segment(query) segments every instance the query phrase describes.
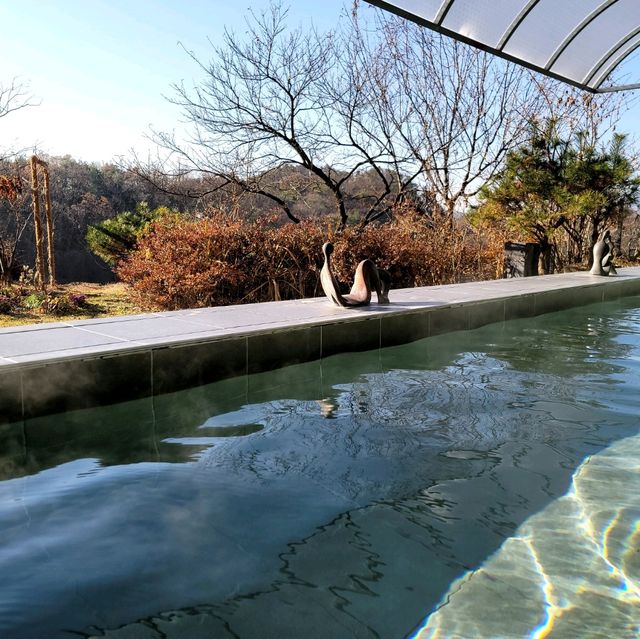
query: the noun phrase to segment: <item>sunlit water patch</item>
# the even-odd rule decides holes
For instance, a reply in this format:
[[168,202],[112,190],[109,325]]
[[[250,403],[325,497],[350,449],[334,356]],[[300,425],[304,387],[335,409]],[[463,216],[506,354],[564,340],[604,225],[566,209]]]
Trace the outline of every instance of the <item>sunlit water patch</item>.
[[146,400],[0,426],[0,635],[4,639],[107,637],[114,639],[321,637],[404,637],[413,634],[451,638],[635,636],[638,574],[638,439],[640,408],[640,313],[636,299],[434,338],[382,351],[343,356]]
[[600,637],[636,639],[640,633],[640,437],[634,436],[614,443],[607,449],[588,458],[575,472],[569,492],[532,517],[488,560],[453,583],[438,608],[415,635],[416,639],[447,639],[458,637],[482,639],[530,637],[536,639],[549,637],[584,639]]

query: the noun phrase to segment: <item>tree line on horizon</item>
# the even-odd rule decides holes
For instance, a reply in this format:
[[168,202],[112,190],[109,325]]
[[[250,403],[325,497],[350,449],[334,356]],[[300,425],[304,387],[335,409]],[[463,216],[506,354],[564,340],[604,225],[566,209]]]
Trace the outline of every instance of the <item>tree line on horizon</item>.
[[[202,218],[221,210],[252,220],[275,212],[273,202],[268,198],[238,190],[219,191],[204,198],[196,198],[179,193],[186,183],[182,178],[169,193],[136,174],[114,164],[98,164],[73,159],[69,156],[55,157],[45,156],[49,165],[51,176],[51,195],[56,231],[56,250],[59,280],[63,282],[80,281],[113,282],[114,275],[110,265],[95,255],[86,242],[90,229],[124,214],[133,215],[141,206],[151,211],[163,207],[180,213],[188,218]],[[29,162],[27,157],[22,156],[0,162],[0,175],[18,176],[23,187],[15,199],[0,198],[0,266],[5,280],[18,279],[22,265],[32,264],[34,258],[31,199],[29,184]],[[300,186],[300,199],[294,209],[302,219],[321,219],[327,216],[327,190]],[[349,185],[345,198],[353,211],[365,211],[361,196],[376,188],[377,174],[364,170]],[[294,184],[301,182],[299,168],[283,166],[275,178],[278,182],[273,188],[276,193],[283,183]],[[423,211],[432,206],[416,191],[413,202]],[[193,176],[188,183],[191,189],[201,188],[202,179]]]

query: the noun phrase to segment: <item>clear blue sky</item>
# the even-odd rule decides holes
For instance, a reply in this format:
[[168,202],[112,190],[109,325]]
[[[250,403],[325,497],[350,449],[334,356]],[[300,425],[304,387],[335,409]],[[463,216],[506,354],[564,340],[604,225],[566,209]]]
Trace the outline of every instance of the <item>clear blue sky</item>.
[[[107,161],[133,147],[144,150],[148,145],[143,136],[150,124],[165,131],[179,127],[180,112],[162,97],[171,94],[170,83],[196,79],[199,70],[181,47],[180,43],[203,59],[210,59],[211,44],[221,40],[225,26],[240,33],[244,28],[244,16],[249,7],[257,11],[268,6],[268,0],[246,0],[240,3],[223,0],[0,0],[0,82],[6,83],[16,76],[30,84],[31,93],[41,104],[37,107],[22,110],[0,120],[0,146],[38,147],[39,151],[59,155],[68,154],[83,160]],[[311,20],[321,28],[335,26],[343,6],[343,0],[324,0],[320,3],[297,0],[289,4],[292,24]]]
[[[210,56],[209,38],[215,43],[221,39],[225,25],[238,33],[244,29],[243,16],[250,7],[257,11],[268,6],[268,0],[245,0],[242,4],[223,0],[0,0],[0,81],[5,83],[15,76],[30,84],[31,94],[41,103],[38,107],[22,110],[0,120],[0,147],[22,147],[56,155],[68,154],[88,161],[108,161],[135,148],[144,154],[150,146],[143,136],[152,124],[156,129],[169,130],[180,127],[180,111],[162,97],[171,94],[170,83],[184,80],[188,83],[198,77],[198,69],[182,49],[180,43],[206,61]],[[290,0],[291,24],[312,20],[320,28],[336,26],[346,0],[324,0],[317,2]],[[640,130],[640,105],[624,118],[622,129],[637,134]]]

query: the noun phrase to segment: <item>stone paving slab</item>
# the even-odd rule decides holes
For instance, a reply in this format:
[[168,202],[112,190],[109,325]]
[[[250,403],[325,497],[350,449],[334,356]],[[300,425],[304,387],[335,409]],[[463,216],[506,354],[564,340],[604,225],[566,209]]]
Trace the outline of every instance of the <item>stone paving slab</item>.
[[39,416],[168,393],[235,377],[250,379],[251,374],[330,357],[337,353],[362,351],[404,343],[452,331],[471,329],[491,323],[531,316],[640,293],[640,267],[620,269],[617,277],[600,277],[577,273],[396,290],[390,292],[391,303],[351,309],[338,308],[325,298],[187,310],[0,329],[0,425]]
[[339,308],[322,298],[198,309],[15,327],[0,329],[0,368],[94,355],[114,354],[160,346],[176,345],[286,330],[293,328],[360,320],[461,304],[518,297],[556,290],[620,284],[622,280],[640,279],[640,267],[621,269],[618,277],[604,278],[581,272],[545,276],[393,290],[390,305],[379,305],[374,301],[369,307],[350,309]]

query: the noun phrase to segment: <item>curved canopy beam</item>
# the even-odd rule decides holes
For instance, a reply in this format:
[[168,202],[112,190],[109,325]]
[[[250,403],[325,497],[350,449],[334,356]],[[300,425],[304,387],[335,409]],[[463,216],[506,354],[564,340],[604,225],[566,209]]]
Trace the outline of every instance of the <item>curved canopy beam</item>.
[[497,45],[497,49],[503,50],[506,45],[515,32],[526,18],[534,7],[537,5],[540,0],[529,0],[529,2],[524,6],[500,39]]
[[435,17],[434,22],[439,25],[441,25],[452,6],[455,0],[444,0],[439,10]]
[[[594,64],[584,79],[584,84],[589,84],[596,74],[624,48],[627,43],[628,43],[640,33],[640,26],[637,26],[617,42],[599,59]],[[628,52],[613,66],[617,66],[629,52]],[[605,80],[603,76],[601,80]]]
[[617,2],[619,0],[607,0],[581,21],[572,32],[570,32],[564,40],[560,44],[549,59],[544,68],[549,71],[561,55],[583,30],[597,18],[607,9]]
[[594,77],[593,83],[598,92],[605,92],[615,90],[627,90],[633,88],[638,88],[631,85],[626,85],[626,87],[607,87],[601,88],[602,84],[613,71],[630,55],[640,47],[640,38],[636,38],[635,42],[631,43],[616,57],[605,66],[601,72]]
[[[600,92],[637,88],[635,84],[602,88],[603,81],[640,45],[635,39],[640,33],[640,12],[637,5],[629,0],[609,0],[581,2],[577,0],[503,0],[498,4],[509,13],[502,16],[505,22],[511,20],[497,42],[489,24],[495,28],[496,23],[479,12],[492,10],[495,6],[487,0],[365,0],[370,4],[394,13],[443,34],[587,91]],[[594,46],[594,34],[604,46]],[[621,39],[621,26],[630,29]],[[506,46],[517,36],[517,46]],[[559,18],[554,20],[556,10]]]

